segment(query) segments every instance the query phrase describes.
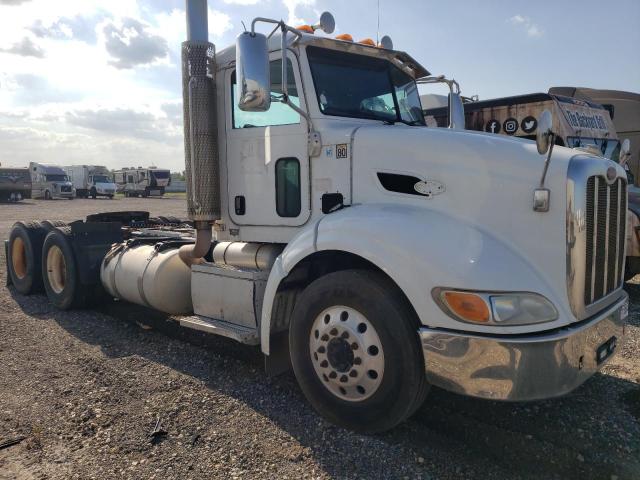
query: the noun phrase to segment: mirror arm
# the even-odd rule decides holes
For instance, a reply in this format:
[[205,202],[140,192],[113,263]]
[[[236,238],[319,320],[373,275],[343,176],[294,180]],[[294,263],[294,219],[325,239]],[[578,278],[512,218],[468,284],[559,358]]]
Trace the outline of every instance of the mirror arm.
[[544,184],[546,177],[554,145],[556,136],[554,132],[550,132],[549,137],[550,144],[548,153],[545,162],[540,182],[540,188],[544,188]]

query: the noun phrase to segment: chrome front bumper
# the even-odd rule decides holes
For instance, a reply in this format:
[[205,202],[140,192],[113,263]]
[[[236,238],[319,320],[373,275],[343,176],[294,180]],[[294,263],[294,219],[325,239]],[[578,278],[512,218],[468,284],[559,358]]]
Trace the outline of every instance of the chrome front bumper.
[[614,304],[593,318],[572,326],[534,334],[511,336],[482,335],[436,329],[425,327],[419,329],[425,361],[427,379],[432,384],[453,392],[490,399],[514,401],[538,400],[563,395],[575,389],[601,368],[621,345],[625,329],[624,325],[628,314],[628,295],[623,291],[621,298]]

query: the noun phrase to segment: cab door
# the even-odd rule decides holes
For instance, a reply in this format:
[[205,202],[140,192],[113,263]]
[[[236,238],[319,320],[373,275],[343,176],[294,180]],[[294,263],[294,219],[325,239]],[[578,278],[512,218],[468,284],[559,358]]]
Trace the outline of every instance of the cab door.
[[[227,70],[225,82],[227,89],[226,99],[227,105],[227,143],[228,201],[230,217],[236,225],[295,226],[304,224],[310,215],[309,166],[307,125],[305,119],[287,105],[272,101],[270,109],[266,112],[243,112],[237,106],[236,96],[237,88],[235,70]],[[291,101],[305,110],[297,58],[288,51],[288,91]],[[280,52],[273,52],[270,58],[272,95],[280,95],[282,90]]]

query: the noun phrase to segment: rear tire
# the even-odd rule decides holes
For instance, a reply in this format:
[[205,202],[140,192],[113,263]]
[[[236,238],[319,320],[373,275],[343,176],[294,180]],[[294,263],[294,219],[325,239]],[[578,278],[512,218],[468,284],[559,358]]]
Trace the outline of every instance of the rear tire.
[[292,315],[289,337],[292,365],[299,384],[307,399],[320,414],[333,423],[363,433],[374,433],[391,429],[405,420],[417,410],[423,402],[428,390],[421,347],[417,332],[418,324],[415,314],[392,282],[381,273],[364,270],[346,270],[329,274],[314,281],[304,290],[296,302]]
[[60,227],[50,231],[46,236],[42,250],[42,275],[45,291],[51,303],[56,307],[62,310],[86,307],[90,292],[88,288],[80,282],[78,268],[71,242],[71,227]]
[[9,246],[7,262],[9,274],[12,282],[18,292],[22,294],[27,295],[42,291],[43,285],[41,271],[41,252],[44,240],[47,230],[38,222],[17,222],[12,228],[9,239]]

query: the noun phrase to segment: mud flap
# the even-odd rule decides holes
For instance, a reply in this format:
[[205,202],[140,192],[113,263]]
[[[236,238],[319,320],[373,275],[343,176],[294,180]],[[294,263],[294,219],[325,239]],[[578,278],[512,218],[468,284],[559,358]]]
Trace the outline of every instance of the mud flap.
[[270,341],[270,355],[264,355],[265,365],[265,372],[268,377],[274,377],[284,373],[292,369],[289,346],[288,330],[283,332],[279,332],[272,335]]

